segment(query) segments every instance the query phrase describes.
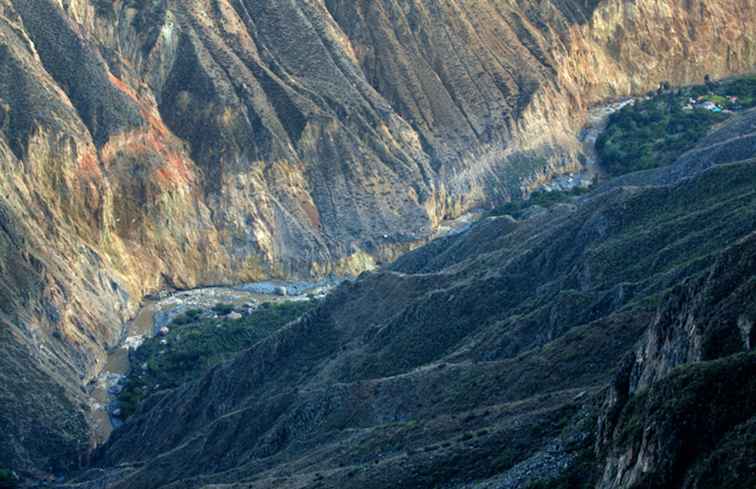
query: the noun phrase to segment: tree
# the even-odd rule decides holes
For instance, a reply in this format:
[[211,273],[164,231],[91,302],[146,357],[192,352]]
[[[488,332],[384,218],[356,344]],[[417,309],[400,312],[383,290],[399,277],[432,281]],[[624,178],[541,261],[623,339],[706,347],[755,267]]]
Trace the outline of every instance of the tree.
[[0,489],[14,489],[18,487],[20,481],[18,475],[12,470],[4,468],[0,468]]
[[716,83],[715,82],[709,74],[705,75],[704,80],[707,89],[710,93],[714,93],[713,92],[716,87]]
[[670,82],[665,80],[665,81],[660,82],[657,94],[660,95],[664,93],[669,91],[671,89],[671,85]]

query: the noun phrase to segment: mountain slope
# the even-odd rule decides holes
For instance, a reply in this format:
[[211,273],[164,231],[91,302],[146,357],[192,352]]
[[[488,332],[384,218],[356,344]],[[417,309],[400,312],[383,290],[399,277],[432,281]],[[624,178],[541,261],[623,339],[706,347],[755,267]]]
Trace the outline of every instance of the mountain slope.
[[[28,468],[78,464],[91,447],[89,399],[81,387],[94,377],[144,294],[161,288],[244,281],[273,276],[304,276],[360,272],[426,240],[443,218],[527,192],[552,174],[578,169],[578,131],[587,105],[609,96],[648,90],[664,79],[679,83],[747,71],[754,66],[754,8],[749,0],[685,1],[548,1],[539,3],[492,0],[443,1],[203,0],[0,0],[0,263],[2,347],[10,352],[0,378],[2,395],[0,464]],[[41,443],[48,436],[62,440],[67,457]],[[70,429],[58,420],[60,412],[84,422]],[[23,365],[35,372],[35,382],[23,383]]]
[[[198,380],[151,397],[101,451],[95,465],[105,469],[84,475],[77,487],[95,487],[107,479],[110,487],[342,487],[522,487],[539,479],[560,479],[577,461],[589,459],[583,477],[594,475],[600,487],[700,487],[722,474],[711,459],[735,453],[747,461],[752,416],[752,381],[712,391],[725,377],[754,378],[753,340],[756,242],[756,161],[737,156],[756,141],[756,112],[752,111],[718,129],[707,141],[732,139],[731,159],[723,159],[717,145],[700,146],[677,162],[678,178],[665,182],[667,169],[657,170],[657,185],[602,187],[582,199],[518,222],[508,217],[487,219],[461,235],[440,240],[407,255],[388,268],[339,287],[323,306]],[[708,445],[681,428],[680,418],[705,431]],[[730,479],[749,475],[752,467],[731,465]],[[682,173],[693,154],[700,168]],[[689,393],[670,397],[669,391],[684,388]]]

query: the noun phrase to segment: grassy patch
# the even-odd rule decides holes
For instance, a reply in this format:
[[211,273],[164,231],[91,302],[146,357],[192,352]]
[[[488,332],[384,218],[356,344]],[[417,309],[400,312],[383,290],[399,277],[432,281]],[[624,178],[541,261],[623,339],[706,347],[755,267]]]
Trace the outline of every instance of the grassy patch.
[[172,388],[198,377],[205,371],[253,345],[314,308],[317,301],[303,302],[290,302],[262,307],[250,316],[236,320],[201,320],[197,311],[189,311],[172,322],[170,333],[164,338],[157,337],[149,339],[135,352],[132,361],[133,367],[127,378],[127,384],[118,397],[123,418],[127,418],[135,412],[140,401],[153,392]]

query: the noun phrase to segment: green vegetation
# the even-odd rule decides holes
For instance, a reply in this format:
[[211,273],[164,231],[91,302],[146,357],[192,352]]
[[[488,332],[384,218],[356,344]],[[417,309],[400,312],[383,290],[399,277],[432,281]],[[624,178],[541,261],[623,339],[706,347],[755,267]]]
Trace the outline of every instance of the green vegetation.
[[220,303],[219,303],[214,306],[213,306],[212,310],[221,316],[230,314],[234,309],[234,306],[230,304]]
[[597,141],[596,148],[601,164],[611,176],[616,176],[637,171],[650,169],[671,164],[682,154],[692,148],[709,130],[715,124],[728,118],[727,114],[710,112],[703,109],[684,111],[677,97],[658,97],[626,107],[611,116],[607,128]]
[[510,215],[518,219],[522,217],[527,210],[533,207],[538,206],[546,208],[550,208],[562,203],[567,203],[574,197],[586,194],[591,191],[591,187],[585,188],[578,187],[568,191],[539,191],[532,193],[527,200],[514,200],[495,208],[488,213],[487,217]]
[[749,108],[756,107],[756,75],[746,77],[738,78],[730,81],[722,85],[720,90],[726,91],[729,95],[738,97],[737,104],[738,105],[744,108]]
[[[237,320],[200,320],[201,311],[191,310],[176,318],[172,324],[170,333],[164,338],[159,337],[148,339],[134,354],[133,363],[134,367],[128,376],[126,386],[118,397],[123,418],[127,418],[135,412],[140,401],[149,394],[160,390],[172,388],[197,377],[212,367],[231,358],[237,353],[248,348],[314,308],[317,301],[303,302],[290,302],[262,307],[250,316]],[[212,309],[226,310],[227,305],[220,304]]]
[[[753,467],[746,460],[746,454],[753,453],[753,428],[747,424],[752,417],[756,396],[756,353],[743,353],[714,361],[685,365],[677,368],[665,379],[633,397],[624,408],[614,435],[615,441],[623,450],[629,447],[640,447],[646,437],[649,444],[657,446],[669,453],[670,463],[644,475],[649,480],[661,481],[660,487],[669,487],[672,481],[680,480],[690,468],[700,467],[701,477],[713,482],[698,487],[754,487],[750,485],[729,485],[721,483],[728,478],[737,481],[754,480]],[[676,447],[686,447],[682,451]]]
[[597,141],[596,148],[600,162],[610,175],[615,176],[637,171],[650,169],[671,164],[682,154],[695,146],[708,132],[712,126],[727,119],[731,114],[711,111],[701,108],[684,110],[691,98],[700,103],[708,101],[716,104],[722,109],[736,111],[756,106],[756,75],[718,83],[713,83],[676,90],[666,90],[651,98],[626,107],[611,116],[606,129]]
[[191,309],[178,316],[172,321],[173,325],[178,325],[178,326],[190,324],[198,321],[199,317],[202,313],[202,310],[198,309]]
[[9,469],[5,468],[0,468],[0,489],[12,489],[18,487],[19,483],[19,479],[15,472]]
[[[641,441],[646,426],[653,424],[679,436],[685,436],[689,443],[711,444],[713,434],[722,435],[725,431],[746,420],[750,415],[745,407],[756,402],[756,377],[752,377],[756,367],[756,354],[745,353],[714,361],[683,365],[677,368],[669,376],[649,390],[638,393],[624,409],[616,439],[621,443]],[[689,431],[691,426],[701,427],[701,430]],[[710,413],[718,413],[716,418],[711,418]]]
[[694,478],[698,483],[698,487],[709,488],[716,488],[735,489],[756,487],[756,417],[752,417],[749,421],[739,426],[727,434],[716,450],[694,469]]

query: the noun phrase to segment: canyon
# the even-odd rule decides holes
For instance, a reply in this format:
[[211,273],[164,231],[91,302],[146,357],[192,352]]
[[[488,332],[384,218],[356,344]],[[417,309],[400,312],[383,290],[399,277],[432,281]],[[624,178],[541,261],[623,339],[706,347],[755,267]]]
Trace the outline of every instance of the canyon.
[[608,182],[575,200],[516,220],[509,215],[485,218],[465,231],[438,240],[405,255],[391,265],[338,286],[319,306],[226,361],[171,389],[156,390],[97,453],[90,468],[63,487],[89,488],[410,488],[489,489],[546,487],[612,489],[750,487],[756,479],[754,461],[756,405],[756,274],[756,109],[726,122],[671,166],[634,175],[635,184]]
[[[747,72],[756,66],[756,11],[751,0],[602,0],[553,0],[538,2],[507,0],[185,0],[0,0],[0,347],[0,464],[28,473],[51,474],[89,464],[97,441],[87,384],[98,375],[146,295],[161,290],[277,279],[304,279],[350,275],[377,268],[428,242],[443,222],[526,195],[561,175],[580,170],[584,147],[578,137],[590,107],[609,99],[652,91],[664,80],[678,85]],[[112,461],[131,460],[113,448],[105,456]]]

